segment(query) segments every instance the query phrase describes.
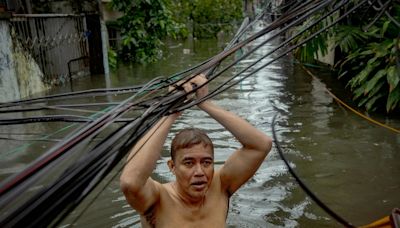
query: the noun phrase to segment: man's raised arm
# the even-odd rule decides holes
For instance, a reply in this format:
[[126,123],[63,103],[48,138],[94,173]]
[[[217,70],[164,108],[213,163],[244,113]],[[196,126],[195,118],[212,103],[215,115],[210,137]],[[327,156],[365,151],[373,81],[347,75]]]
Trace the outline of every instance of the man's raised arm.
[[148,209],[158,201],[159,197],[159,183],[151,179],[150,176],[154,169],[157,161],[159,159],[162,148],[172,124],[174,123],[179,114],[172,114],[161,119],[145,134],[131,150],[127,159],[127,163],[120,177],[120,186],[129,204],[141,214],[145,213]]
[[[253,175],[259,167],[270,150],[272,146],[272,139],[240,117],[230,112],[223,109],[207,100],[199,104],[198,107],[209,114],[213,118],[231,132],[236,139],[242,144],[242,147],[232,154],[225,163],[220,172],[222,185],[230,195],[232,194]],[[190,81],[198,86],[200,86],[208,80],[203,76],[198,76]],[[208,94],[207,86],[205,86],[196,91],[197,98],[201,98]]]

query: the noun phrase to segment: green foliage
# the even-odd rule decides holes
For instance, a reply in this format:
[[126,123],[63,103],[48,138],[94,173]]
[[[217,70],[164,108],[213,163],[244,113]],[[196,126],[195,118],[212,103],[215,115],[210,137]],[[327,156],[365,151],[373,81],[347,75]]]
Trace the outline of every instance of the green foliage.
[[163,44],[162,40],[168,37],[177,38],[186,38],[189,33],[189,26],[193,27],[195,37],[208,37],[215,36],[219,31],[232,29],[232,21],[242,18],[242,0],[194,0],[190,1],[184,0],[112,0],[111,5],[114,9],[122,12],[124,16],[118,19],[118,25],[121,29],[121,33],[122,39],[121,44],[122,48],[119,52],[119,57],[126,61],[146,63],[155,61],[162,57],[162,50]]
[[336,46],[338,46],[343,52],[348,53],[352,50],[359,48],[359,45],[364,43],[363,42],[367,39],[367,34],[358,27],[351,26],[347,25],[344,25],[336,27],[336,30],[334,39]]
[[374,33],[371,33],[366,36],[364,41],[367,45],[359,47],[356,44],[354,49],[348,49],[351,53],[339,64],[341,71],[347,71],[342,75],[351,75],[348,83],[354,94],[353,99],[357,101],[359,106],[365,107],[367,111],[375,111],[381,101],[385,102],[386,111],[390,112],[399,107],[400,99],[399,89],[400,73],[398,66],[396,64],[396,59],[399,58],[400,42],[399,38],[382,38],[385,32],[381,32],[388,28],[388,23],[384,22],[381,29],[373,29]]
[[173,20],[171,11],[167,7],[166,0],[113,0],[112,3],[113,8],[121,12],[125,15],[118,19],[118,22],[121,29],[122,41],[122,48],[120,55],[125,61],[142,62],[142,63],[153,62],[160,58],[162,55],[161,48],[163,45],[162,39],[168,36],[176,37],[182,27]]
[[[335,64],[335,68],[339,68],[339,78],[348,80],[348,86],[352,91],[354,96],[353,99],[357,102],[359,107],[363,107],[368,111],[374,111],[380,107],[385,108],[388,113],[400,109],[400,67],[398,63],[400,60],[400,48],[399,29],[388,17],[383,16],[368,28],[364,25],[365,21],[361,20],[356,14],[348,19],[348,23],[342,24],[337,26],[326,33],[315,38],[295,51],[295,55],[302,61],[307,62],[312,62],[318,57],[318,53],[324,53],[327,47],[328,37],[332,38],[336,47],[343,56],[339,62]],[[313,33],[318,30],[329,21],[325,20],[318,25],[303,34],[296,39],[294,43],[298,43],[307,38]],[[390,13],[398,21],[400,21],[400,4],[393,2]],[[297,28],[296,32],[301,30],[318,17],[312,17],[306,22]],[[371,18],[376,16],[376,12],[370,15]],[[363,19],[368,21],[368,17]]]
[[[364,107],[368,111],[374,111],[382,105],[388,113],[400,108],[400,88],[399,84],[400,78],[400,70],[398,65],[400,49],[399,28],[386,17],[382,17],[371,26],[367,31],[363,31],[362,26],[362,21],[357,21],[352,25],[342,25],[337,28],[335,37],[336,43],[345,56],[343,60],[338,62],[337,66],[340,70],[342,76],[347,76],[348,84],[354,95],[353,99],[358,102],[359,107]],[[400,4],[393,4],[390,13],[395,16],[396,21],[400,19]]]
[[171,5],[174,5],[174,19],[182,23],[186,23],[188,27],[192,26],[193,35],[198,38],[213,37],[220,31],[231,31],[235,21],[242,19],[242,0],[193,0],[189,1],[185,0],[171,0]]
[[116,51],[112,50],[113,49],[108,49],[108,59],[109,67],[114,70],[115,69],[117,68],[117,55]]
[[[329,37],[329,33],[323,33],[312,39],[294,51],[294,56],[302,62],[313,63],[320,55],[324,56],[328,51],[328,45],[327,41]],[[324,20],[319,23],[311,28],[304,31],[301,35],[296,37],[292,43],[297,44],[307,39],[314,33],[318,31],[328,23],[332,19],[330,18],[326,19],[328,20]],[[299,26],[294,29],[293,34],[297,34],[304,30],[308,26],[317,20],[321,16],[315,15],[308,18],[303,24]]]

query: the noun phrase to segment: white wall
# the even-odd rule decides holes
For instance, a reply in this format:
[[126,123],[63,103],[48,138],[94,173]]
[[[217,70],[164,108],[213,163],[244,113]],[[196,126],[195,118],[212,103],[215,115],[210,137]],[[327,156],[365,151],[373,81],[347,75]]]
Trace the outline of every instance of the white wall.
[[9,25],[7,21],[0,20],[0,102],[2,102],[20,99],[20,96],[18,84],[15,68],[12,51],[12,46],[13,48],[12,41],[10,35]]
[[31,96],[36,93],[43,92],[49,88],[43,82],[44,76],[39,67],[32,57],[22,48],[17,39],[13,39],[11,33],[8,21],[0,20],[0,102],[4,102],[21,99]]

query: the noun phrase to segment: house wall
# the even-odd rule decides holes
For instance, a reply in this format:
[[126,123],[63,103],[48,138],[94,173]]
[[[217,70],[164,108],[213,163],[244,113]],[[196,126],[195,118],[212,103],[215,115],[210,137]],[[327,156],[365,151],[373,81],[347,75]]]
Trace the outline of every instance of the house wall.
[[14,64],[12,52],[12,44],[11,37],[7,34],[9,34],[8,22],[0,20],[0,101],[2,102],[14,100],[20,98],[20,96],[16,74]]
[[12,38],[13,33],[10,29],[9,21],[4,20],[0,20],[0,102],[4,102],[21,99],[46,90],[49,88],[43,83],[43,74],[33,58],[24,50],[17,40]]

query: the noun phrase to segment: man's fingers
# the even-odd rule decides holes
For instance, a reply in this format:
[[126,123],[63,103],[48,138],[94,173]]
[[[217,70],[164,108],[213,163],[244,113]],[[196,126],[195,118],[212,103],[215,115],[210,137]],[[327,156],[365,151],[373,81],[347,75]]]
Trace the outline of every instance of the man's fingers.
[[185,92],[189,93],[197,87],[201,86],[206,83],[207,83],[208,80],[206,78],[204,74],[200,74],[190,80],[186,82],[183,80],[178,81],[176,84],[169,86],[169,91],[177,90],[181,89],[185,90]]
[[190,82],[195,84],[197,86],[201,86],[207,82],[208,81],[205,76],[204,74],[201,74],[197,76],[190,80]]
[[186,83],[182,85],[184,86],[183,87],[186,92],[189,92],[193,90],[193,88],[191,84],[192,83]]

